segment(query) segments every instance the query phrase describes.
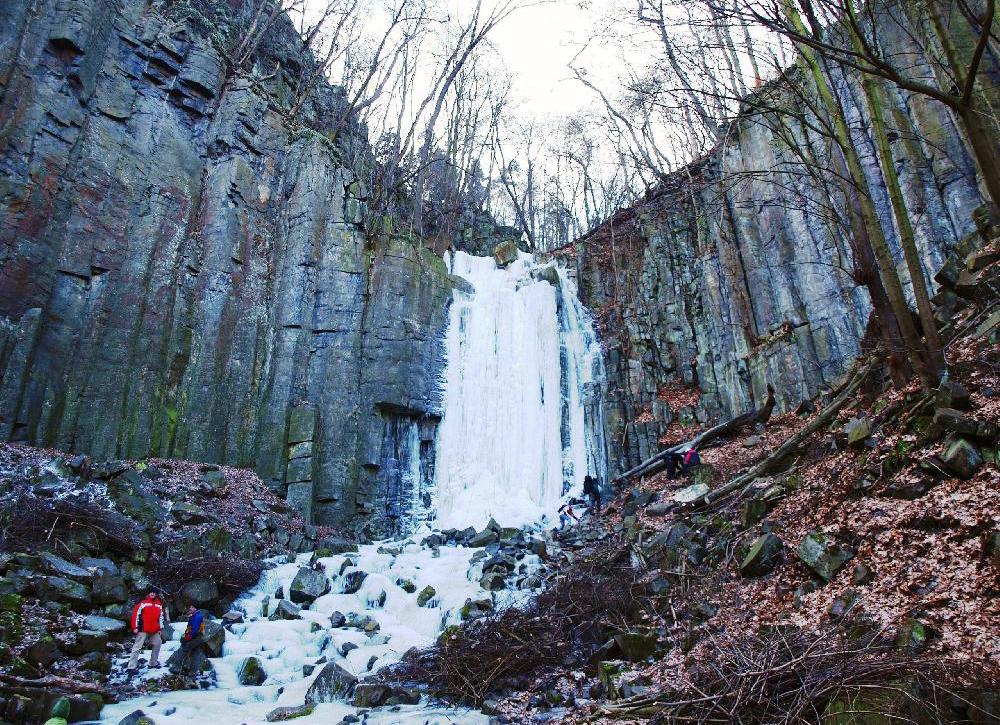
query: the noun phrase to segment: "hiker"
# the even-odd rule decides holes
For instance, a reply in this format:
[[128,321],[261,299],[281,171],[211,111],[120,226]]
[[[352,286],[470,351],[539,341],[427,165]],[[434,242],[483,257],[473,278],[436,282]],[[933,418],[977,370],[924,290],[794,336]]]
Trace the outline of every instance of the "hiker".
[[205,621],[204,614],[191,603],[188,608],[189,619],[181,640],[180,649],[175,661],[170,665],[171,672],[175,674],[196,674],[191,670],[197,670],[192,665],[193,655],[198,651],[204,649],[204,641]]
[[591,514],[600,516],[600,512],[601,500],[598,479],[588,474],[586,474],[583,484],[583,493],[590,501],[589,510]]
[[165,623],[165,619],[163,602],[155,591],[150,591],[146,597],[135,606],[132,613],[131,622],[132,630],[136,635],[127,670],[128,674],[134,674],[138,666],[138,659],[145,642],[149,643],[152,651],[149,663],[149,668],[157,668],[161,666],[158,660],[162,640],[161,631]]
[[569,499],[571,500],[563,504],[558,511],[560,518],[559,530],[562,530],[572,521],[579,523],[579,519],[573,509],[573,505],[578,499]]
[[672,479],[676,477],[678,473],[683,476],[688,473],[691,468],[700,464],[700,456],[696,449],[692,447],[683,452],[673,452],[668,456],[667,463],[667,470],[668,478]]

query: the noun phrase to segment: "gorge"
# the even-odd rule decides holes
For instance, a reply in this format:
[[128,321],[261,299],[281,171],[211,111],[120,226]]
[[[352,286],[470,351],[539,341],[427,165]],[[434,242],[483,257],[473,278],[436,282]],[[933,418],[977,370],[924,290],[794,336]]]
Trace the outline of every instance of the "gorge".
[[[477,208],[453,228],[423,216],[452,203],[415,149],[396,180],[380,139],[351,114],[358,99],[331,82],[290,14],[268,0],[10,0],[0,11],[0,484],[0,721],[31,722],[40,689],[73,697],[75,719],[96,693],[101,723],[125,723],[139,709],[156,723],[257,722],[496,723],[580,717],[692,719],[673,684],[679,661],[710,657],[724,619],[777,652],[773,632],[845,627],[847,642],[882,639],[915,692],[924,661],[979,650],[964,682],[989,718],[998,710],[995,571],[1000,564],[997,371],[1000,221],[967,128],[946,104],[887,84],[890,175],[862,71],[826,61],[831,100],[812,79],[803,44],[777,78],[757,80],[704,155],[669,171],[570,243],[533,248],[527,232]],[[150,588],[209,611],[224,634],[204,671],[179,685],[153,672],[124,676],[127,602]],[[903,304],[919,307],[899,205],[909,210],[914,251],[945,340],[943,375],[932,382],[893,379],[905,351],[887,348],[887,306],[876,295],[888,273],[863,268],[853,208],[864,193],[887,247],[889,269],[902,281]],[[737,421],[682,476],[623,474],[725,422]],[[910,27],[878,15],[880,43],[928,82],[940,73]],[[815,159],[841,163],[820,107],[834,103],[861,165],[850,182]],[[43,623],[114,627],[90,653],[73,633],[29,641],[31,613]],[[874,725],[844,716],[855,701],[835,688],[805,700],[826,725]],[[977,97],[996,110],[1000,57],[994,38],[984,44]],[[233,62],[233,43],[272,6],[275,20],[241,65]],[[597,478],[607,508],[601,519],[580,504],[585,476]],[[461,685],[470,650],[497,676],[481,686]],[[60,656],[107,663],[91,687]],[[489,648],[498,641],[543,663],[519,668]],[[557,511],[569,501],[584,522],[564,531]],[[539,600],[564,606],[545,631]],[[508,164],[495,181],[517,204]],[[687,662],[685,675],[700,688],[706,672]],[[746,692],[723,678],[710,692]],[[809,658],[790,648],[785,668]],[[771,710],[743,722],[775,722]],[[953,722],[991,722],[965,712]]]

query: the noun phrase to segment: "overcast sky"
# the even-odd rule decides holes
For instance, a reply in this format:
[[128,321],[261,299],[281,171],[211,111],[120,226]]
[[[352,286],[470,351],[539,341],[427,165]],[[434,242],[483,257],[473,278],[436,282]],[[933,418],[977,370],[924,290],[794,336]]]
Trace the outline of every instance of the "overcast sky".
[[[531,109],[541,114],[574,111],[593,99],[578,82],[572,79],[567,65],[588,38],[598,13],[596,9],[586,10],[573,0],[561,1],[522,9],[504,21],[490,37],[513,75],[513,85],[516,96]],[[588,51],[588,59],[593,56],[593,51]],[[596,0],[595,6],[604,0]]]

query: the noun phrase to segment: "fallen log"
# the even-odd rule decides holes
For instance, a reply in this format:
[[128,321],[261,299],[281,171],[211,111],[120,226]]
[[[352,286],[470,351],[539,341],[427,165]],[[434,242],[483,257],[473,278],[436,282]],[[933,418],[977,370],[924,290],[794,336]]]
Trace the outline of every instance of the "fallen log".
[[853,397],[873,368],[875,363],[869,363],[856,370],[838,397],[825,408],[809,423],[788,439],[768,456],[745,472],[720,488],[710,492],[701,500],[707,505],[741,488],[749,485],[772,465],[784,458],[797,449],[802,442],[828,423]]
[[35,679],[20,677],[3,673],[0,673],[0,681],[19,687],[38,688],[54,688],[68,692],[78,694],[96,693],[106,697],[110,694],[108,690],[97,683],[81,681],[54,675],[49,675]]
[[682,442],[663,450],[614,479],[612,483],[617,484],[641,476],[652,475],[662,470],[666,467],[670,455],[691,447],[697,448],[705,445],[713,440],[731,434],[746,425],[766,422],[771,416],[775,403],[775,392],[772,386],[767,385],[767,398],[763,406],[758,409],[747,412],[710,428],[697,435],[691,440]]

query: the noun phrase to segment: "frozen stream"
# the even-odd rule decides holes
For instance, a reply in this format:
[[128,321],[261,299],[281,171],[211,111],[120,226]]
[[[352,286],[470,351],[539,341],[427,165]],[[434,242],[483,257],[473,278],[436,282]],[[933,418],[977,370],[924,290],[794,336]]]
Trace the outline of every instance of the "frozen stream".
[[[444,377],[444,416],[438,432],[433,516],[438,527],[482,529],[491,517],[504,526],[551,525],[560,502],[580,489],[585,474],[605,475],[599,386],[603,380],[602,357],[594,330],[565,272],[553,265],[539,266],[526,254],[503,270],[490,258],[478,258],[459,252],[450,261],[454,273],[468,281],[471,289],[455,292],[446,341],[447,364]],[[480,586],[483,560],[499,548],[475,549],[462,546],[425,547],[419,543],[427,530],[410,538],[361,546],[359,552],[319,559],[333,588],[300,612],[302,619],[269,621],[279,602],[274,595],[280,589],[287,597],[293,577],[311,558],[307,553],[267,571],[259,584],[232,606],[244,615],[244,623],[228,626],[222,657],[211,660],[217,676],[217,688],[157,693],[103,708],[102,723],[116,724],[126,715],[140,708],[157,723],[210,723],[218,725],[261,723],[275,707],[300,706],[326,661],[334,661],[361,679],[400,659],[409,648],[430,646],[445,626],[460,622],[460,610],[467,601],[490,599],[499,607],[525,600],[531,592],[513,588],[515,581],[541,566],[535,554],[519,553],[515,575],[506,580],[509,588],[489,593]],[[368,710],[365,723],[486,723],[489,718],[477,712],[425,704]],[[345,702],[318,704],[313,712],[292,722],[335,724],[358,710]],[[237,671],[248,656],[258,656],[268,677],[261,686],[240,686]],[[369,616],[379,623],[376,633],[332,625],[330,614]],[[359,591],[344,593],[349,575],[359,570],[367,574]],[[429,584],[438,594],[424,607],[417,605],[418,593]],[[166,642],[160,657],[165,662],[179,644]],[[414,591],[403,589],[404,582],[412,582]]]
[[[280,601],[273,596],[280,586],[285,595],[300,565],[308,564],[309,554],[300,555],[295,563],[282,564],[264,573],[261,583],[236,602],[232,608],[245,614],[246,622],[229,627],[222,657],[211,660],[217,674],[218,687],[205,690],[163,692],[104,707],[101,722],[114,723],[139,708],[158,723],[212,723],[216,725],[265,722],[265,715],[276,707],[302,705],[309,687],[323,666],[319,665],[310,676],[303,676],[303,665],[313,665],[324,656],[360,677],[399,660],[409,648],[430,646],[444,626],[460,622],[459,610],[466,601],[491,597],[478,583],[482,565],[469,562],[478,549],[444,545],[435,551],[409,539],[360,547],[360,552],[319,559],[331,578],[332,590],[301,611],[302,620],[269,621],[261,612],[273,612]],[[370,710],[367,723],[485,723],[489,719],[477,712],[418,705]],[[311,715],[294,720],[298,723],[335,723],[357,709],[345,703],[319,704]],[[263,686],[239,686],[237,671],[244,659],[252,655],[259,657],[268,676]],[[379,622],[379,630],[371,635],[347,627],[331,628],[331,613],[368,615]],[[357,593],[342,593],[346,576],[359,569],[368,574]],[[528,596],[525,592],[506,590],[494,593],[498,605]],[[439,593],[424,607],[417,606],[417,594],[429,584]],[[525,571],[536,569],[540,561],[529,553],[521,563]],[[178,641],[166,642],[161,653],[163,661],[178,647]],[[410,594],[397,583],[403,579],[412,582],[417,590]],[[339,649],[347,642],[358,646],[343,657]],[[377,658],[369,669],[370,658]]]

